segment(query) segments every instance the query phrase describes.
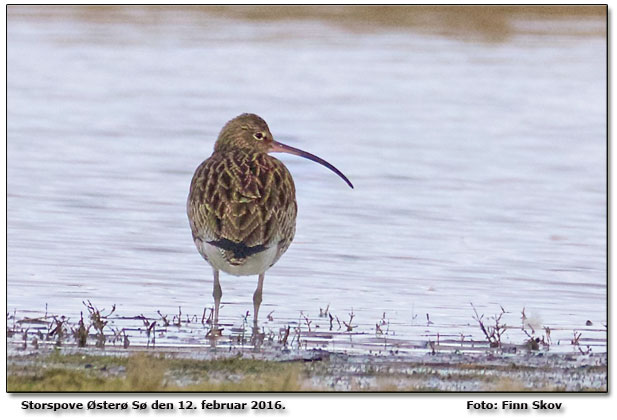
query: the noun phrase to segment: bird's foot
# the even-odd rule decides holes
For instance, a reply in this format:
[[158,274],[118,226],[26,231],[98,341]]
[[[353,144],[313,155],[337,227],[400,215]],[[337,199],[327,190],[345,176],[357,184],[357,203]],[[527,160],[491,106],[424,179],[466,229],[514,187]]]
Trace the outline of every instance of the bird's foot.
[[220,327],[217,322],[215,322],[206,334],[207,339],[208,338],[214,338],[222,336],[222,332],[224,328]]
[[258,350],[263,343],[265,338],[265,332],[261,331],[257,325],[256,322],[253,327],[251,338],[251,344]]

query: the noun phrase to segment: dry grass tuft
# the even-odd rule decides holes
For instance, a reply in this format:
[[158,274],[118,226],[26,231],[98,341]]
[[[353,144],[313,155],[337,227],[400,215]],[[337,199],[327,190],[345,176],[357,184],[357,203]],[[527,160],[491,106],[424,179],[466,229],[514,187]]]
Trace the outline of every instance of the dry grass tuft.
[[[302,380],[302,363],[284,363],[235,358],[205,361],[183,360],[175,360],[145,353],[138,353],[126,358],[96,357],[81,358],[75,355],[64,356],[56,354],[48,358],[43,364],[20,369],[13,365],[7,375],[7,391],[12,392],[55,392],[59,391],[78,392],[127,392],[195,391],[210,392],[237,391],[255,392],[260,391],[298,391],[311,390]],[[194,379],[189,383],[176,381],[172,378],[187,377]]]

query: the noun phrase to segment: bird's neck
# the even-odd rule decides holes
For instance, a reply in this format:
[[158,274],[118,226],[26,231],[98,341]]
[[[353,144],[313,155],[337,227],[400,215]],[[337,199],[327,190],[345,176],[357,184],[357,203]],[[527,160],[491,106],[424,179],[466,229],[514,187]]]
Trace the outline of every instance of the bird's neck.
[[264,152],[254,147],[254,145],[240,139],[234,139],[232,140],[218,140],[215,145],[214,152],[223,153],[234,153],[240,151],[249,154],[264,153]]

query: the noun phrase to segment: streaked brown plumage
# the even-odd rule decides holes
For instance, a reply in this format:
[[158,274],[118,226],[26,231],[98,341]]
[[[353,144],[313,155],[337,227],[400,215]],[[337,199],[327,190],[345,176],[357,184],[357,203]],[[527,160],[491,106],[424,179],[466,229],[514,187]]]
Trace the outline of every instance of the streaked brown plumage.
[[330,164],[311,154],[274,141],[266,122],[255,114],[243,114],[226,123],[219,135],[212,156],[203,162],[196,170],[191,183],[187,206],[187,211],[193,238],[199,252],[213,266],[214,276],[215,321],[218,321],[218,310],[222,293],[219,281],[219,270],[235,275],[259,275],[258,287],[254,295],[254,320],[256,324],[260,304],[265,271],[275,263],[288,248],[294,238],[297,209],[294,183],[291,175],[283,163],[267,152],[287,152],[311,159],[335,171],[353,188],[345,176]]
[[[245,150],[235,150],[227,153],[216,152],[198,167],[193,178],[189,199],[188,213],[194,240],[210,242],[225,239],[231,242],[243,244],[249,248],[278,246],[277,259],[288,248],[295,234],[295,220],[297,209],[293,179],[284,165],[279,160],[264,153],[251,153]],[[246,253],[223,250],[224,257],[233,266],[241,265],[246,259]]]

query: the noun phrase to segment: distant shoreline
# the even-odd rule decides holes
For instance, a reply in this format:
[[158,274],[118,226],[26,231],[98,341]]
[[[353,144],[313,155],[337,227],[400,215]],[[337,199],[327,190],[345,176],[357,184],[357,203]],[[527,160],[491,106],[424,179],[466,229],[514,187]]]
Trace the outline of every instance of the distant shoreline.
[[[259,22],[284,21],[294,22],[317,21],[338,26],[359,33],[386,30],[410,30],[435,35],[457,38],[500,42],[514,35],[529,34],[539,35],[606,36],[606,25],[607,7],[602,5],[547,5],[529,6],[496,5],[458,6],[447,5],[415,6],[411,5],[377,6],[349,5],[311,6],[165,6],[7,6],[8,23],[21,20],[49,21],[62,20],[81,21],[93,24],[125,23],[139,26],[185,24],[200,26],[206,24],[208,19],[216,18],[237,19]],[[575,27],[566,22],[588,22],[582,27]]]

